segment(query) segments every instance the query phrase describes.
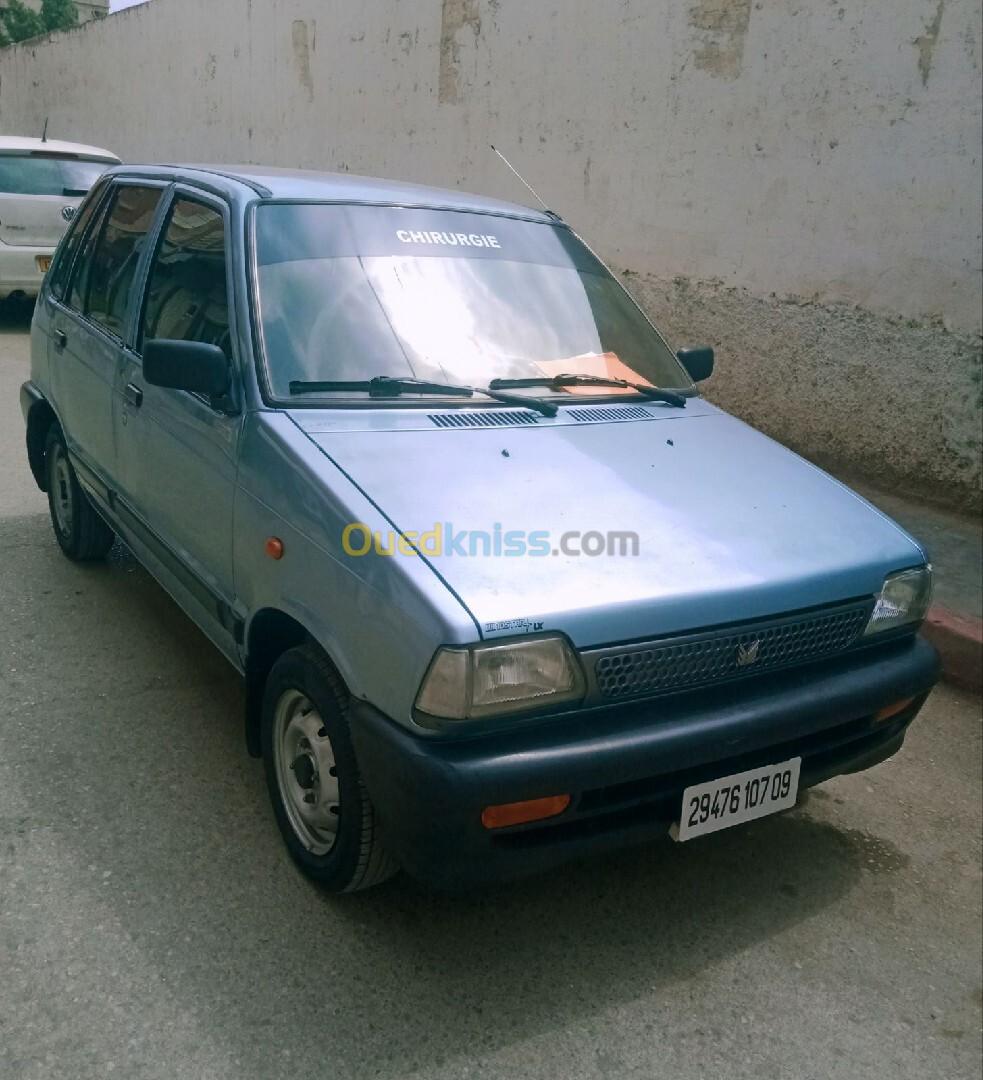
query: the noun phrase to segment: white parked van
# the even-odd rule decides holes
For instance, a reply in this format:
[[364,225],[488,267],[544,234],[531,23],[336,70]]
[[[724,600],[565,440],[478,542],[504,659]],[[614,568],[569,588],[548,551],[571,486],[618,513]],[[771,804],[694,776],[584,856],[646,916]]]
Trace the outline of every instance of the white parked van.
[[83,197],[107,168],[119,163],[119,158],[107,150],[79,144],[35,138],[0,136],[0,300],[10,297],[36,297],[55,250]]

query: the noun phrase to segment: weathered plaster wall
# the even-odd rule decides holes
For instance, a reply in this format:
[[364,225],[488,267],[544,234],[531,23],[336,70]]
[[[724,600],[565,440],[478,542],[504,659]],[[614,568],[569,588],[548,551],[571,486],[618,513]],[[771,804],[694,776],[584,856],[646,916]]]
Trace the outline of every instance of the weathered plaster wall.
[[672,341],[688,340],[693,326],[719,349],[724,359],[708,385],[708,396],[823,466],[869,479],[889,489],[900,482],[902,489],[934,501],[971,507],[979,503],[981,371],[979,341],[974,335],[947,332],[937,320],[919,320],[875,314],[859,306],[826,303],[799,296],[755,297],[742,290],[713,283],[641,277],[628,273],[627,284]]
[[811,456],[917,486],[950,501],[978,501],[980,484],[981,159],[981,14],[976,0],[594,0],[382,0],[362,5],[332,0],[159,0],[53,39],[0,52],[0,130],[37,131],[48,114],[52,133],[111,146],[129,159],[244,160],[330,168],[402,177],[522,199],[523,192],[487,148],[492,141],[506,150],[530,180],[632,283],[678,344],[707,340],[720,348],[720,372],[710,388],[715,399]]

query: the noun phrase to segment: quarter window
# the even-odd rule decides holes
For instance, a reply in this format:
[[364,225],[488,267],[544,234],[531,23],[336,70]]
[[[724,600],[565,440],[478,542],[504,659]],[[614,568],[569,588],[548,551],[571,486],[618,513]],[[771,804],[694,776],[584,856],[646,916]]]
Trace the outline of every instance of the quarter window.
[[117,187],[88,269],[83,313],[118,337],[123,337],[131,287],[141,255],[161,197],[160,189],[128,186]]
[[231,336],[230,332],[224,218],[218,211],[193,200],[180,198],[174,202],[163,239],[151,270],[143,321],[143,340],[160,339],[195,341],[220,346],[231,360]]
[[88,228],[102,199],[105,188],[105,184],[100,184],[85,202],[69,228],[51,277],[51,291],[59,300],[63,300],[74,260]]
[[74,263],[66,300],[67,305],[76,311],[82,312],[86,296],[90,270],[96,245],[105,224],[107,213],[107,201],[102,199],[102,204],[98,209],[95,221],[81,239],[81,246]]

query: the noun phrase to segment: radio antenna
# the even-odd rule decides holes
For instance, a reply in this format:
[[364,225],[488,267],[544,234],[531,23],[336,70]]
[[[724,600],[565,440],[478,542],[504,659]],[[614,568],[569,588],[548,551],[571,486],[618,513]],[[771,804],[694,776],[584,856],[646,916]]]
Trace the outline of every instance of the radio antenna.
[[47,142],[47,134],[49,119],[47,116],[45,119],[41,141],[43,142]]
[[504,163],[507,167],[532,195],[543,208],[546,213],[559,218],[548,206],[535,190],[514,167],[501,151],[499,151],[494,145],[490,145],[492,150]]

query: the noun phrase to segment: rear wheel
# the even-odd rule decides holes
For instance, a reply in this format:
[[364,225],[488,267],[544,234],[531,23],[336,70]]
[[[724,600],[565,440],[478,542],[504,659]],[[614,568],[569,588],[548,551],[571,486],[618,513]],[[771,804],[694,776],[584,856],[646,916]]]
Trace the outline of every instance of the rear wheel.
[[56,539],[65,555],[75,561],[91,561],[104,558],[114,543],[114,533],[94,508],[81,488],[69,457],[63,434],[57,425],[53,424],[48,433],[45,450],[46,482],[51,519]]
[[276,818],[291,856],[307,875],[332,892],[345,892],[368,888],[392,876],[399,869],[382,844],[375,813],[360,774],[348,726],[348,695],[332,664],[316,646],[309,644],[288,650],[271,668],[263,704],[262,739],[267,781]]

